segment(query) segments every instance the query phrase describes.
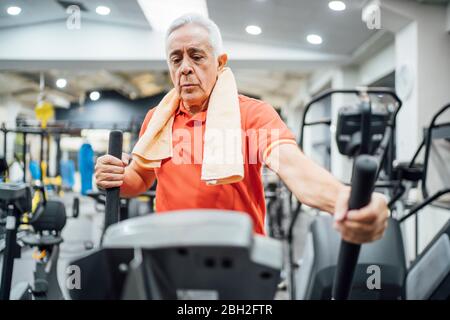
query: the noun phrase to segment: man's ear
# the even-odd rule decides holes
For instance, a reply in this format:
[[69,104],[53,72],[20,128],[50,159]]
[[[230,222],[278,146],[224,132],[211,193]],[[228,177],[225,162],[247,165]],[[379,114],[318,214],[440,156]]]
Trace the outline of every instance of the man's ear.
[[226,64],[228,59],[227,54],[224,53],[224,54],[219,55],[218,60],[218,68],[220,72],[223,68],[224,68]]

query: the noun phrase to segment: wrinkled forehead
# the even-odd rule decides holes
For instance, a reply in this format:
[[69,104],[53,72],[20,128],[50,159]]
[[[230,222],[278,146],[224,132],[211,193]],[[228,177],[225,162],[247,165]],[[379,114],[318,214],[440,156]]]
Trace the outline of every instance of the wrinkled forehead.
[[210,40],[208,30],[201,26],[196,24],[191,23],[183,26],[175,30],[167,37],[166,50],[168,58],[172,52],[177,51],[182,51],[189,48],[199,49],[208,52],[212,52],[213,50]]

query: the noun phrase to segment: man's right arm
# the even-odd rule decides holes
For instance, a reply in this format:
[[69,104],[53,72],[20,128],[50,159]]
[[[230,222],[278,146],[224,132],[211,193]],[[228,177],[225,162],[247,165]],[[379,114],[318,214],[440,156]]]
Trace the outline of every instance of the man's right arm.
[[[120,193],[121,197],[129,198],[138,196],[148,190],[153,184],[156,178],[154,170],[143,170],[137,166],[133,161],[130,164],[131,156],[123,152],[122,159],[118,159],[109,155],[105,155],[98,158],[95,168],[95,175],[97,186],[100,188],[105,189],[113,187],[120,187]],[[144,120],[140,130],[139,137],[143,135],[152,116],[156,108],[153,109],[149,110]]]

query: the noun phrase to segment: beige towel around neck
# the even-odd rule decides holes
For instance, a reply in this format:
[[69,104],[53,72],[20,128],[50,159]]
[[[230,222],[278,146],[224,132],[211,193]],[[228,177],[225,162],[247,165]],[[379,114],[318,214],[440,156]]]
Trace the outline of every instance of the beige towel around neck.
[[[234,76],[230,68],[224,68],[219,75],[213,90],[210,96],[207,110],[203,151],[203,158],[201,174],[201,180],[210,185],[226,184],[241,181],[244,176],[244,166],[242,148],[242,141],[241,120],[238,93]],[[133,158],[139,166],[145,169],[152,169],[160,167],[162,160],[173,156],[172,135],[172,130],[174,119],[174,115],[179,106],[180,98],[173,88],[161,101],[157,107],[144,133],[136,144],[132,152]]]

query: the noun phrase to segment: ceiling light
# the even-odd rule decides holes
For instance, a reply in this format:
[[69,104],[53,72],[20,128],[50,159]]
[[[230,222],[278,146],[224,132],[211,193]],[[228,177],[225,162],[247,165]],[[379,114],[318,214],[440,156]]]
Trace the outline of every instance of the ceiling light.
[[330,1],[328,4],[328,5],[331,10],[338,11],[342,11],[346,9],[346,6],[344,2],[342,1]]
[[10,15],[17,15],[21,13],[22,9],[20,7],[14,6],[12,6],[7,8],[7,13]]
[[110,9],[109,7],[103,6],[98,6],[96,9],[96,13],[100,15],[109,15],[111,10]]
[[100,97],[101,96],[99,92],[98,91],[95,91],[91,92],[89,96],[90,100],[95,101],[97,101]]
[[261,34],[262,31],[260,27],[255,25],[250,25],[248,26],[247,26],[245,30],[246,30],[246,32],[252,35],[257,35]]
[[67,83],[67,80],[63,78],[59,78],[61,79],[57,79],[56,84],[56,85],[58,88],[62,88],[66,87]]
[[312,44],[317,45],[322,43],[322,39],[319,35],[313,34],[311,34],[307,36],[307,41]]

